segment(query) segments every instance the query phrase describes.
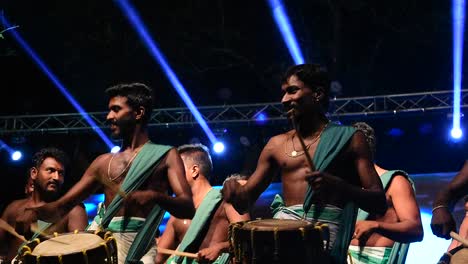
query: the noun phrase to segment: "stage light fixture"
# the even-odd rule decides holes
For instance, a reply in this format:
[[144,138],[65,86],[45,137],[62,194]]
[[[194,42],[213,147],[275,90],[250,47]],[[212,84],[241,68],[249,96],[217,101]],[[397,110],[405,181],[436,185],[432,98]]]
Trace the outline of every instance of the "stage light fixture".
[[11,153],[11,157],[12,161],[17,161],[21,160],[22,156],[23,156],[21,151],[17,150],[16,150]]
[[225,149],[225,146],[223,142],[217,141],[219,142],[216,142],[213,146],[213,151],[218,154],[223,153]]
[[121,147],[119,146],[113,146],[110,151],[112,153],[118,153],[120,151]]

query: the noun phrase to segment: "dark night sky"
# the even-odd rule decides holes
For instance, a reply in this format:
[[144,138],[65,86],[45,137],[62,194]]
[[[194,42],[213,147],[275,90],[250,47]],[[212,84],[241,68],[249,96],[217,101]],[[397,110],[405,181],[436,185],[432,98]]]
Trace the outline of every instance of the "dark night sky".
[[[291,1],[285,1],[294,28],[307,62],[315,62],[325,64],[344,88],[341,95],[351,96],[404,93],[451,89],[451,26],[450,3],[442,1],[393,1],[389,3],[374,3],[370,1]],[[283,71],[293,63],[276,27],[266,1],[220,1],[132,1],[162,51],[197,105],[232,104],[278,101],[280,96],[278,82]],[[120,82],[139,81],[147,83],[155,89],[158,107],[175,107],[184,105],[159,67],[150,56],[114,1],[54,1],[4,0],[2,10],[12,24],[20,26],[19,32],[70,91],[88,111],[101,111],[105,109],[103,90],[110,85]],[[5,32],[5,39],[0,41],[2,85],[14,99],[0,106],[0,112],[8,114],[75,112],[53,85],[25,54],[9,34]],[[331,64],[332,56],[337,58],[336,64]],[[26,88],[31,88],[33,92],[26,92]]]
[[[407,93],[427,91],[450,90],[452,83],[452,46],[450,1],[398,1],[284,0],[293,26],[307,62],[324,64],[343,88],[339,96],[353,96]],[[270,102],[277,102],[280,98],[279,80],[281,75],[293,62],[275,24],[266,1],[196,1],[139,1],[132,1],[159,47],[197,105],[213,105]],[[19,25],[18,31],[87,111],[105,111],[107,102],[103,92],[105,88],[116,83],[137,81],[149,84],[155,91],[157,107],[183,107],[183,103],[157,64],[152,58],[117,6],[113,1],[96,1],[92,0],[64,1],[2,0],[0,8],[12,24]],[[414,173],[458,170],[467,155],[466,140],[463,145],[448,144],[445,136],[450,120],[444,114],[416,117],[366,120],[376,127],[380,144],[379,158],[385,166],[405,169]],[[47,114],[72,113],[76,110],[69,104],[52,83],[23,51],[7,31],[0,41],[0,86],[3,93],[0,115]],[[231,128],[229,135],[237,142],[229,157],[215,157],[215,168],[221,180],[227,174],[255,165],[258,150],[271,135],[285,130],[287,126],[268,126],[260,129],[253,126]],[[77,180],[88,162],[105,150],[102,142],[90,135],[28,135],[25,142],[31,146],[28,155],[41,146],[52,144],[64,147],[78,163],[70,182]],[[155,137],[163,142],[175,145],[185,143],[194,135],[203,136],[198,127],[173,131],[156,131]],[[12,166],[2,163],[6,175],[23,175],[25,164]],[[238,141],[239,134],[251,137],[254,150],[241,150]],[[2,187],[10,198],[20,194],[22,183],[18,179],[15,185]],[[388,131],[398,126],[406,132],[399,138],[388,137]]]

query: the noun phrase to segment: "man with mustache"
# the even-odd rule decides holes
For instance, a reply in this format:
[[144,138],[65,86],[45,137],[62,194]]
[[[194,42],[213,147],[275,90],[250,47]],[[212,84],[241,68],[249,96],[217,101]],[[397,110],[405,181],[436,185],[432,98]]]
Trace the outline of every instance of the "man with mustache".
[[[68,160],[67,155],[61,150],[54,148],[44,148],[34,154],[32,161],[32,166],[29,171],[29,178],[27,182],[27,188],[30,192],[25,199],[16,200],[9,204],[3,213],[2,219],[15,228],[19,220],[27,207],[36,207],[54,201],[58,198],[61,187],[63,183]],[[42,232],[49,234],[55,232],[61,233],[65,232],[80,231],[84,230],[88,224],[87,214],[83,205],[79,204],[71,209],[63,218],[53,224]],[[7,245],[7,251],[5,256],[6,262],[11,261],[17,253],[18,247],[24,242],[1,229],[0,230],[0,244]],[[28,188],[30,180],[33,185],[32,189]]]
[[[276,196],[272,206],[275,218],[301,219],[305,215],[308,220],[328,223],[330,230],[330,254],[334,263],[345,263],[347,250],[353,229],[357,206],[377,214],[384,214],[387,207],[382,185],[371,161],[369,148],[364,135],[353,128],[331,123],[327,118],[326,113],[329,102],[330,81],[327,73],[321,66],[314,64],[304,64],[291,67],[282,78],[281,89],[283,93],[282,102],[288,111],[288,115],[293,123],[294,129],[271,138],[260,155],[255,172],[250,176],[244,187],[235,181],[228,181],[224,184],[223,193],[226,201],[231,203],[240,212],[245,212],[258,198],[267,187],[277,173],[281,174],[283,197]],[[304,147],[301,147],[300,139],[303,139]],[[299,258],[297,263],[303,263]],[[309,165],[308,154],[311,158]]]
[[191,191],[184,174],[184,165],[176,149],[170,146],[154,144],[150,141],[148,133],[148,123],[151,115],[153,100],[152,89],[141,83],[117,84],[105,90],[109,98],[107,120],[109,120],[112,137],[122,139],[122,146],[119,153],[106,153],[99,156],[92,162],[80,180],[58,201],[33,209],[30,221],[36,217],[47,220],[61,217],[72,206],[85,199],[99,189],[103,189],[105,196],[104,203],[89,229],[105,229],[112,232],[117,241],[119,263],[153,263],[156,256],[156,246],[153,241],[165,211],[179,218],[192,218],[195,211],[193,204]]

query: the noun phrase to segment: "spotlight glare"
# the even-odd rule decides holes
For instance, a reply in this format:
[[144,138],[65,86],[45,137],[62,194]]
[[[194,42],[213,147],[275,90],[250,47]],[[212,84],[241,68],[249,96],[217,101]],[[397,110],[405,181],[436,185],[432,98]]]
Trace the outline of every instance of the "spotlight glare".
[[264,123],[266,121],[267,117],[265,113],[261,112],[255,117],[257,118],[255,118],[258,123]]
[[276,23],[281,33],[291,55],[293,59],[296,64],[304,64],[304,59],[298,43],[294,32],[291,25],[287,14],[283,4],[281,0],[269,0],[268,2],[270,6],[272,12]]
[[22,157],[22,153],[19,151],[15,151],[11,154],[11,158],[13,161],[17,161],[21,159]]
[[459,128],[452,128],[451,131],[451,137],[454,139],[460,139],[463,135],[463,133],[461,129]]
[[112,147],[110,151],[111,153],[115,153],[119,152],[121,148],[119,147],[121,146],[115,146],[113,147]]
[[[72,105],[81,115],[85,120],[105,143],[109,148],[113,145],[108,137],[104,133],[93,119],[89,115],[79,103],[61,82],[58,78],[46,64],[26,41],[21,36],[16,30],[13,26],[8,32],[12,35],[17,42],[49,79],[62,94]],[[7,28],[11,27],[5,16],[0,16],[0,21],[3,27]]]
[[128,0],[117,0],[116,3],[137,33],[151,55],[161,67],[166,75],[166,76],[176,90],[179,95],[189,109],[196,120],[206,134],[212,144],[218,141],[209,127],[204,118],[198,110],[182,84],[170,66],[163,54],[159,49],[155,41],[153,40],[136,10]]
[[453,123],[452,128],[451,135],[454,139],[458,139],[462,137],[462,132],[460,127],[461,111],[460,112],[461,104],[461,91],[463,71],[463,49],[464,37],[465,15],[465,0],[452,0],[452,8],[453,50]]
[[217,142],[213,145],[213,149],[215,153],[222,153],[224,151],[225,147],[223,143],[218,141],[219,142]]

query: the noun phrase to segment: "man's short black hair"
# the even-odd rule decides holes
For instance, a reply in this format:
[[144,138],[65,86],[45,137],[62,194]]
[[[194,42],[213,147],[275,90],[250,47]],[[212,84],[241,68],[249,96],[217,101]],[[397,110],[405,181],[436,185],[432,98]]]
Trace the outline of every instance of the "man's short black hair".
[[144,84],[140,83],[128,83],[120,84],[110,87],[105,90],[106,94],[111,98],[118,96],[127,97],[127,103],[132,109],[137,109],[141,106],[145,108],[145,113],[142,118],[142,124],[146,125],[150,118],[153,107],[153,92],[151,88]]
[[68,168],[69,164],[69,159],[67,154],[63,151],[57,148],[53,147],[47,147],[41,149],[33,155],[32,160],[32,165],[31,167],[39,168],[41,166],[45,159],[50,157],[55,159],[57,161],[63,166],[65,170]]
[[201,144],[186,144],[178,147],[178,151],[180,155],[184,155],[192,160],[193,163],[199,166],[201,171],[206,178],[210,180],[212,169],[213,169],[212,160],[208,149],[205,145]]
[[285,84],[291,76],[295,76],[306,85],[313,90],[319,89],[320,87],[324,94],[324,98],[320,102],[324,110],[328,110],[329,104],[330,85],[331,83],[329,75],[326,69],[322,66],[318,64],[300,64],[291,67],[286,71],[281,80],[281,84]]

